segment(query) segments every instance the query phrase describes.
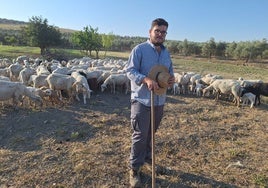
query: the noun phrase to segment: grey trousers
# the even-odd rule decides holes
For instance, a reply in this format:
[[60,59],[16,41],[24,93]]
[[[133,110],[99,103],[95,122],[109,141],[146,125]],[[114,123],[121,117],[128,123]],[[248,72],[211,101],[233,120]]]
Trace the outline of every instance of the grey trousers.
[[[138,170],[146,161],[151,162],[151,107],[148,107],[136,101],[132,101],[131,104],[131,124],[133,131],[132,137],[132,141],[130,157],[130,168],[135,169],[133,170]],[[155,133],[158,128],[160,123],[163,116],[163,113],[164,105],[160,106],[155,106]]]

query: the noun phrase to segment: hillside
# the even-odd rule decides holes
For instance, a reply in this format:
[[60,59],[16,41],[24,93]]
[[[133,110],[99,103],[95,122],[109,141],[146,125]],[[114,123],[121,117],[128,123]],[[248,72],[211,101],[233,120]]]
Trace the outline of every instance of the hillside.
[[[29,23],[28,22],[13,20],[4,18],[0,18],[0,30],[13,30],[17,31],[21,30],[21,27],[25,26]],[[65,28],[59,28],[60,32],[65,33],[72,33],[76,31],[76,30],[69,29]]]

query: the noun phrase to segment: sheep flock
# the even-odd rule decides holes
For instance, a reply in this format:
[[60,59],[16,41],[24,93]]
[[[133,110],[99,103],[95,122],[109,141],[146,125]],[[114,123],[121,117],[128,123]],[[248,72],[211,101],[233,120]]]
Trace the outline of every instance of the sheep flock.
[[[42,108],[47,105],[64,105],[64,102],[73,103],[75,100],[80,102],[82,96],[82,102],[86,105],[93,92],[110,92],[114,94],[121,92],[126,94],[130,94],[130,82],[126,75],[125,69],[127,61],[120,59],[94,59],[87,57],[65,61],[52,60],[50,61],[39,59],[40,58],[33,59],[26,56],[20,56],[12,61],[6,58],[0,60],[0,99],[3,108],[5,103],[11,104],[16,108],[20,105],[33,105],[37,108]],[[260,96],[268,96],[268,84],[261,80],[246,80],[241,77],[236,79],[227,79],[220,75],[209,74],[203,75],[193,72],[174,72],[175,82],[172,88],[168,88],[167,95],[193,95],[197,98],[201,97],[205,97],[209,99],[213,98],[216,100],[227,100],[239,107],[241,105],[247,105],[252,108],[261,103]]]

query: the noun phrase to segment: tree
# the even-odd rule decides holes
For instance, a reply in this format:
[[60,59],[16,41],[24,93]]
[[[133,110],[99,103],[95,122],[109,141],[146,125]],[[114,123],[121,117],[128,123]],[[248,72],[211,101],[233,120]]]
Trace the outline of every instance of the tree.
[[29,20],[29,24],[26,26],[22,28],[23,36],[27,38],[27,41],[30,46],[34,46],[39,47],[41,51],[41,55],[45,55],[48,50],[49,47],[56,46],[60,44],[61,42],[61,35],[60,31],[56,27],[48,25],[48,20],[41,17],[34,16],[30,19]]
[[104,55],[106,58],[106,53],[109,48],[111,48],[112,45],[114,40],[114,35],[111,33],[107,34],[109,35],[103,34],[102,37],[102,46],[103,46],[105,50],[105,55]]
[[79,46],[81,50],[86,52],[87,55],[92,56],[92,51],[95,50],[96,52],[97,59],[98,57],[98,53],[102,46],[102,39],[100,34],[98,34],[98,28],[94,29],[90,26],[91,27],[86,26],[83,31],[79,31],[74,33],[72,36],[72,41]]
[[226,54],[228,58],[234,58],[235,57],[235,53],[234,52],[237,46],[237,43],[233,41],[233,42],[228,44],[226,48]]
[[215,54],[216,48],[216,44],[214,38],[211,38],[210,40],[203,45],[202,50],[202,54],[208,57],[209,57],[210,60],[213,54],[214,56]]
[[16,37],[14,36],[5,36],[5,38],[4,38],[6,42],[6,44],[10,45],[14,45],[12,46],[16,45],[17,41]]
[[220,42],[216,44],[215,55],[221,57],[225,57],[225,53],[227,44],[224,42]]

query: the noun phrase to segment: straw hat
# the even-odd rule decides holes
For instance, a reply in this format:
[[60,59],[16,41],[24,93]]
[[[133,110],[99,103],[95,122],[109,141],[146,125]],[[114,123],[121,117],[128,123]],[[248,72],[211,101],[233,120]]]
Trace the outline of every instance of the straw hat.
[[148,75],[148,77],[152,79],[158,83],[159,87],[159,89],[154,91],[155,94],[160,95],[165,94],[168,87],[168,81],[170,77],[170,75],[166,66],[160,65],[155,65],[150,71]]

